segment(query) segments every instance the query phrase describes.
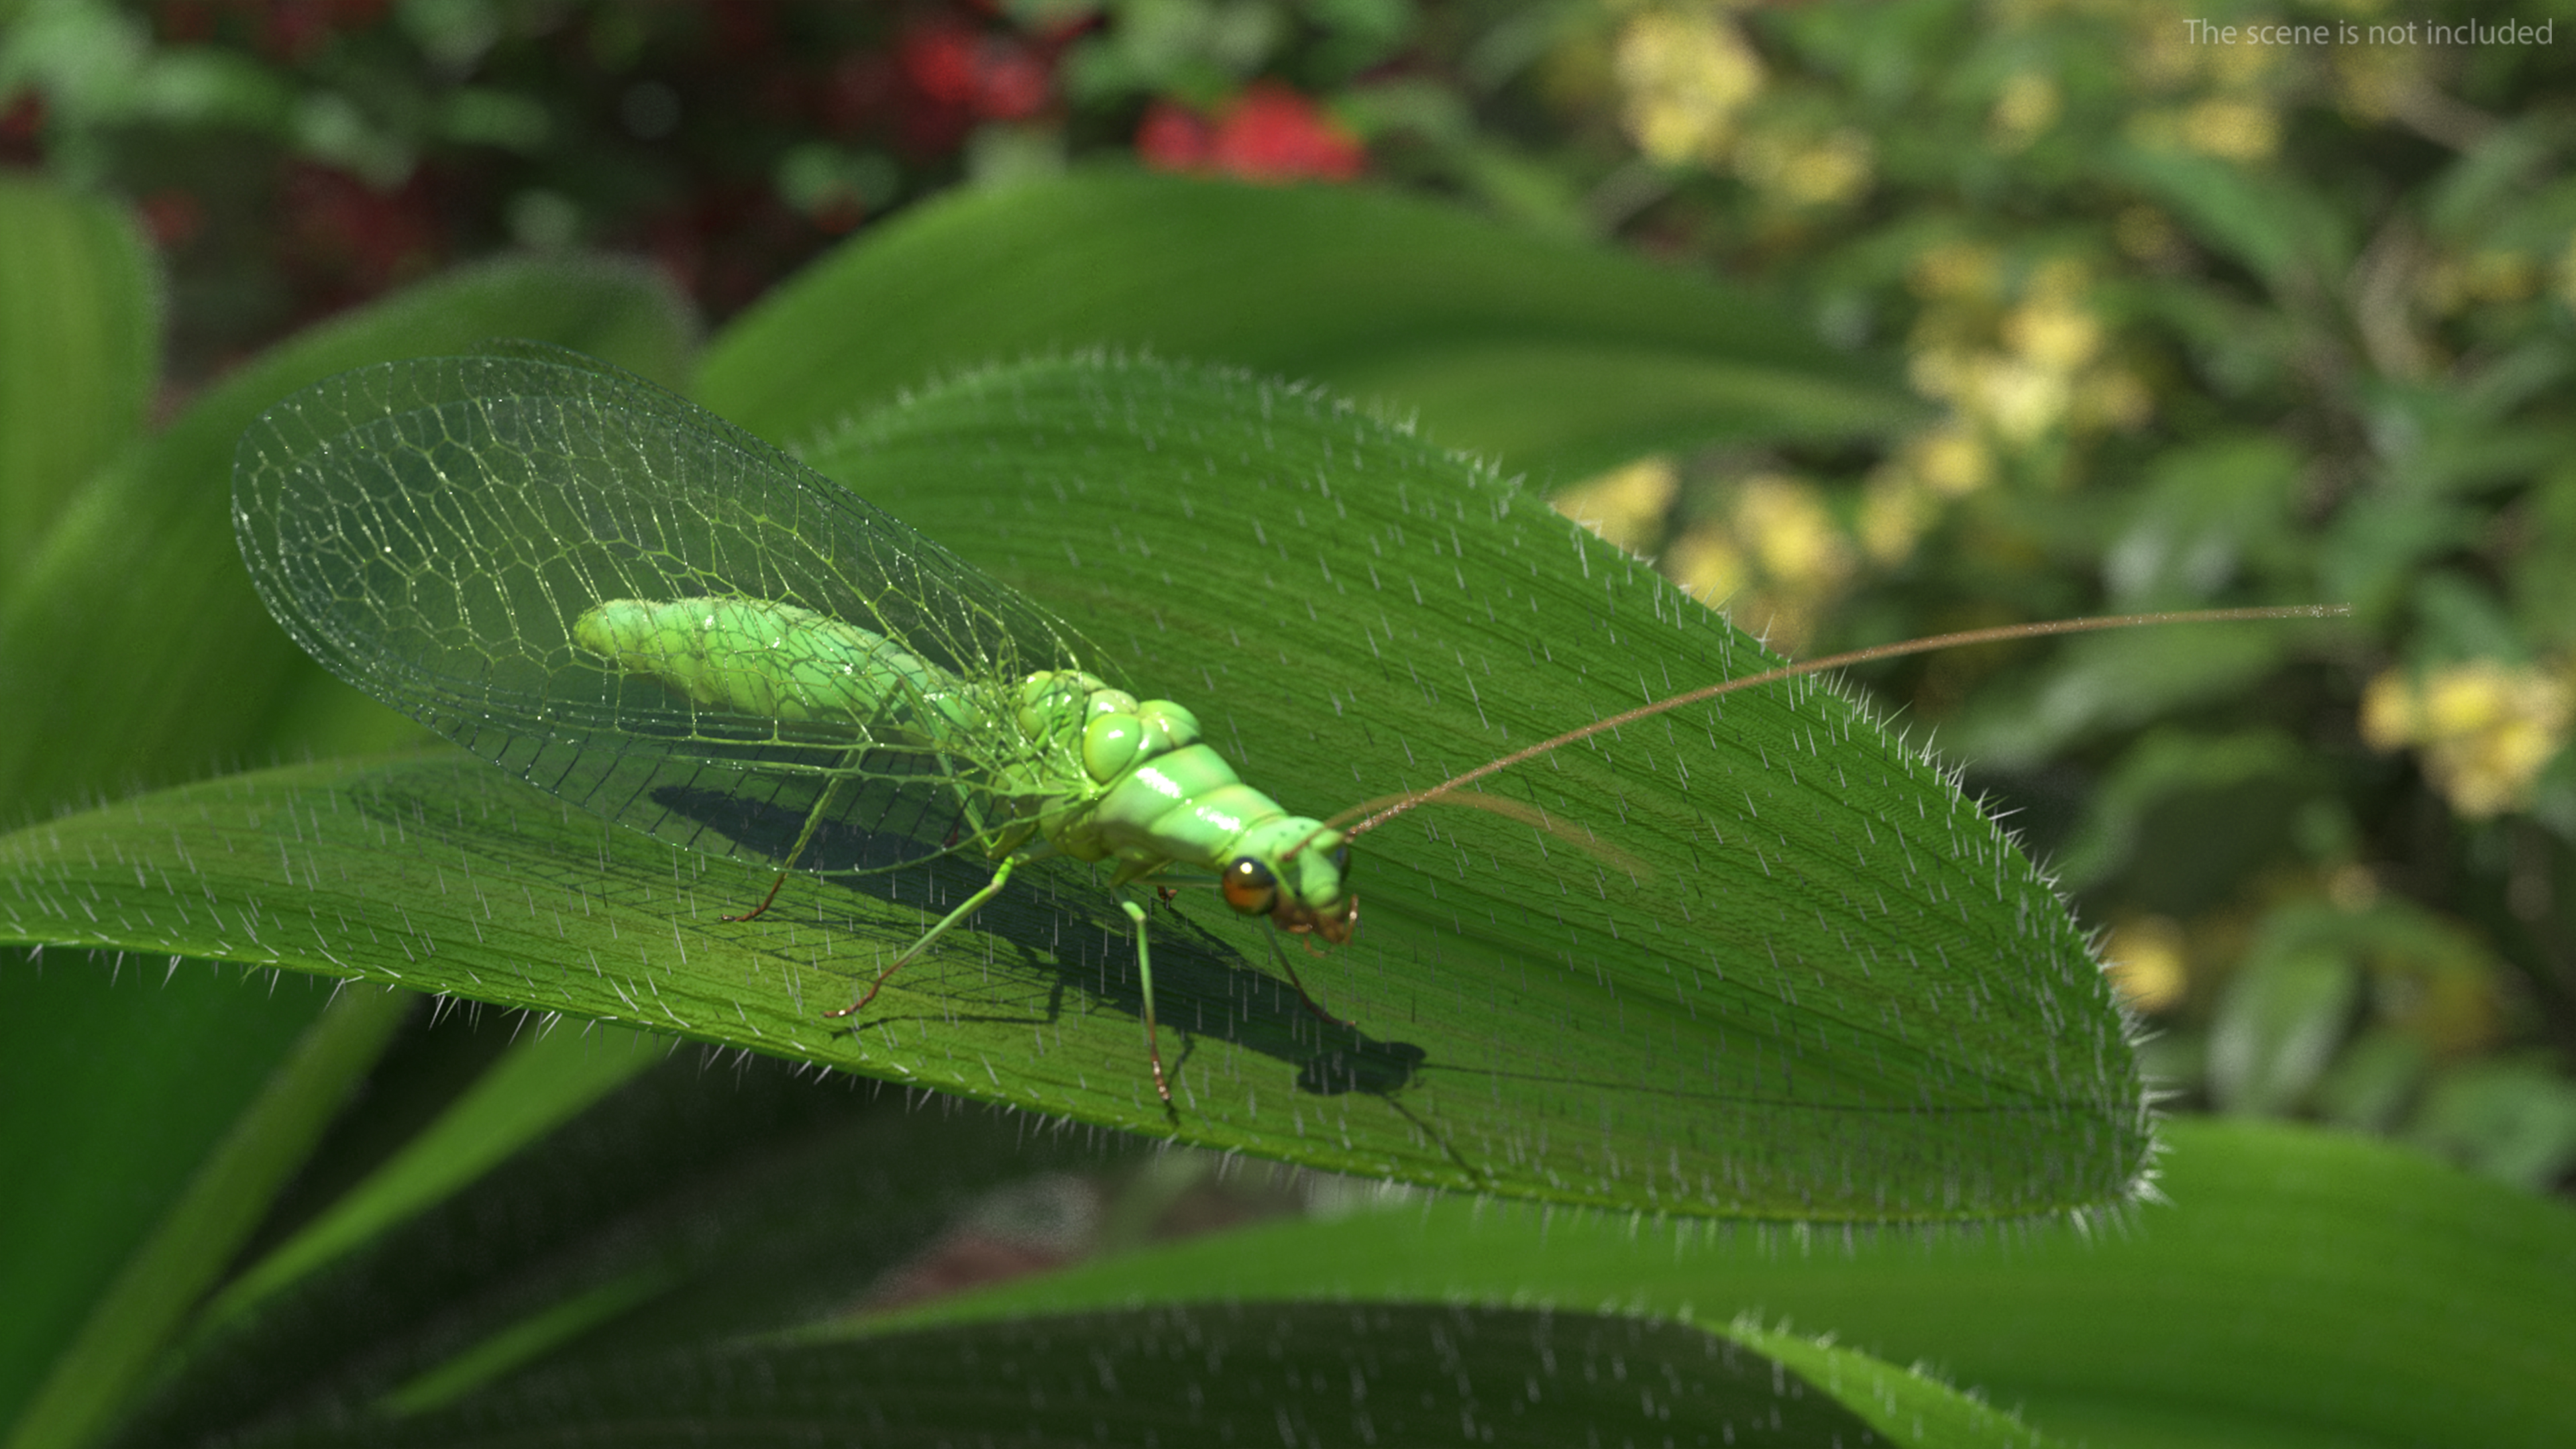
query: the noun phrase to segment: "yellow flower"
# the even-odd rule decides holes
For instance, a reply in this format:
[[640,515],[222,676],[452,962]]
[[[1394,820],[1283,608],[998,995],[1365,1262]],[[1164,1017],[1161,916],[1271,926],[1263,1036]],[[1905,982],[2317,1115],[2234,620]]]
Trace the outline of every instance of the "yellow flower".
[[1993,478],[1994,464],[1990,451],[1973,431],[1953,423],[1916,436],[1906,453],[1912,473],[1935,493],[1947,497],[1960,497],[1984,487]]
[[1731,25],[1710,14],[1649,10],[1634,16],[1621,31],[1614,66],[1624,101],[1623,118],[1628,133],[1647,157],[1668,165],[1722,160],[1732,139],[1737,115],[1761,90],[1764,77],[1758,56]]
[[2062,95],[2054,78],[2042,73],[2026,71],[2016,73],[2005,83],[1990,113],[1988,127],[1993,146],[2006,153],[2022,150],[2053,126],[2062,109]]
[[2533,257],[2514,250],[2490,249],[2476,253],[2463,261],[2447,259],[2428,270],[2419,286],[2419,296],[2435,311],[2448,314],[2477,303],[2511,303],[2528,297],[2540,290],[2541,268]]
[[1816,486],[1783,474],[1754,475],[1738,483],[1724,517],[1700,522],[1672,542],[1658,563],[1663,573],[1706,602],[1724,605],[1738,624],[1761,632],[1779,647],[1797,650],[1814,630],[1821,607],[1838,591],[1856,566],[1852,549]]
[[2193,106],[2181,117],[2179,139],[2186,148],[2222,158],[2247,163],[2264,160],[2276,152],[2279,140],[2279,121],[2271,109],[2248,101],[2212,97]]
[[1782,475],[1760,475],[1740,484],[1733,510],[1734,534],[1747,546],[1768,579],[1801,593],[1822,593],[1839,585],[1854,567],[1846,541],[1814,485]]
[[1928,398],[1939,400],[1955,400],[1965,394],[1978,362],[1975,355],[1956,348],[1933,346],[1915,351],[1908,359],[1908,378],[1915,390]]
[[1923,396],[1951,404],[1967,426],[1921,443],[1930,450],[1906,459],[1904,465],[1917,479],[1942,495],[1955,496],[1980,488],[1992,470],[1978,437],[2017,449],[2059,428],[2137,427],[2151,415],[2153,400],[2142,380],[2123,367],[2102,360],[2111,338],[2099,317],[2086,304],[2093,278],[2085,263],[2064,256],[2034,266],[2018,288],[2019,302],[1997,317],[1985,304],[2000,291],[2001,264],[1984,249],[1953,243],[1918,254],[1911,272],[1914,290],[1932,300],[1914,328],[1908,378]]
[[1660,570],[1687,591],[1712,606],[1724,604],[1748,583],[1751,571],[1741,550],[1724,528],[1703,525],[1686,532],[1668,548],[1658,563]]
[[2335,47],[2334,66],[2337,88],[2343,107],[2356,118],[2371,123],[2383,122],[2409,108],[2428,85],[2421,71],[2421,59],[2416,47],[2384,46]]
[[2000,282],[2000,260],[1992,249],[1970,243],[1948,243],[1931,248],[1916,257],[1908,275],[1915,293],[1926,298],[1979,298],[1993,295]]
[[1778,133],[1749,134],[1737,148],[1737,171],[1751,184],[1796,206],[1830,206],[1854,200],[1866,190],[1874,171],[1874,151],[1867,135],[1847,129],[1817,140]]
[[1858,530],[1863,549],[1872,560],[1885,566],[1901,563],[1912,554],[1916,543],[1938,514],[1937,502],[1919,480],[1902,468],[1890,465],[1873,471],[1862,499]]
[[2100,326],[2090,313],[2054,295],[2043,295],[2023,304],[2005,318],[2003,329],[2006,342],[2030,364],[2052,371],[2071,374],[2097,354],[2103,340]]
[[2359,728],[2365,742],[2378,753],[2392,753],[2417,741],[2420,736],[2418,720],[2420,713],[2412,683],[2401,670],[2392,669],[2382,672],[2366,685],[2359,713]]
[[2146,916],[2115,927],[2104,946],[2104,967],[2118,993],[2132,1006],[2143,1012],[2161,1011],[2181,1002],[2189,983],[2184,931],[2172,920],[2162,916]]
[[2364,739],[2382,753],[2413,745],[2421,752],[2426,773],[2458,812],[2474,818],[2493,816],[2528,805],[2532,783],[2567,742],[2571,718],[2576,718],[2576,690],[2567,679],[2528,666],[2510,667],[2491,659],[2434,669],[2419,680],[2393,669],[2375,678],[2365,690],[2359,722]]
[[2261,79],[2271,71],[2278,58],[2290,52],[2288,47],[2270,44],[2204,45],[2203,50],[2210,60],[2209,71],[2215,79],[2233,89],[2242,89]]
[[1558,493],[1549,502],[1554,510],[1623,549],[1641,553],[1661,531],[1663,520],[1680,488],[1676,466],[1667,458],[1651,457],[1576,484]]
[[2163,91],[2177,87],[2197,76],[2206,60],[2205,48],[2193,43],[2187,15],[2179,14],[2149,14],[2144,17],[2143,33],[2127,55],[2133,71],[2148,89]]
[[1947,499],[1964,496],[1987,486],[1996,475],[1993,452],[1975,427],[1955,418],[1911,437],[1897,454],[1871,473],[1864,491],[1855,530],[1862,552],[1878,564],[1891,565],[1910,557],[1919,538],[1938,518]]
[[2065,416],[2071,399],[2071,388],[2067,374],[2054,368],[1998,356],[1980,359],[1963,404],[1986,420],[2005,439],[2022,444],[2034,441]]

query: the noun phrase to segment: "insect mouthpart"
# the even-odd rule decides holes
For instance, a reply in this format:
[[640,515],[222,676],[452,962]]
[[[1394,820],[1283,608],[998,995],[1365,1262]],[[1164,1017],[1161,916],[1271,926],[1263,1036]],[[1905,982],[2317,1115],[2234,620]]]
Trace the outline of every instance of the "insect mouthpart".
[[1333,945],[1348,944],[1357,924],[1359,903],[1355,894],[1347,894],[1323,909],[1309,907],[1285,897],[1271,913],[1274,923],[1284,930],[1301,935],[1312,934]]

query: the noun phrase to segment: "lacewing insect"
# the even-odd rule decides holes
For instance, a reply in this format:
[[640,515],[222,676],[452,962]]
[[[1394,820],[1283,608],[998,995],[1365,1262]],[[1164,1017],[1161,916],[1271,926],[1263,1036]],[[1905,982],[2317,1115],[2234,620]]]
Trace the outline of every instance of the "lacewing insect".
[[[775,864],[770,895],[735,921],[767,911],[790,869],[870,874],[964,853],[994,862],[991,878],[897,954],[835,1018],[859,1015],[894,974],[1007,887],[1019,867],[1052,855],[1101,864],[1133,932],[1148,1066],[1163,1104],[1173,1102],[1159,1048],[1145,892],[1184,879],[1212,882],[1229,908],[1270,921],[1272,953],[1310,1011],[1329,1022],[1278,945],[1278,932],[1343,945],[1358,926],[1350,842],[1422,804],[1468,805],[1547,827],[1530,808],[1469,789],[1476,781],[1582,739],[1721,694],[1887,657],[1997,640],[2164,623],[2320,616],[2327,608],[2237,609],[2095,618],[1986,629],[1858,651],[1712,683],[1567,732],[1415,793],[1365,802],[1324,821],[1296,815],[1238,776],[1182,702],[1138,698],[1085,666],[1101,656],[1042,608],[772,447],[654,385],[560,349],[513,342],[479,357],[415,360],[340,375],[276,405],[246,432],[236,461],[235,532],[267,606],[299,644],[348,681],[572,805],[691,848]],[[784,850],[717,832],[673,799],[733,799],[801,822]],[[869,842],[858,864],[819,864],[811,857],[827,829]]]

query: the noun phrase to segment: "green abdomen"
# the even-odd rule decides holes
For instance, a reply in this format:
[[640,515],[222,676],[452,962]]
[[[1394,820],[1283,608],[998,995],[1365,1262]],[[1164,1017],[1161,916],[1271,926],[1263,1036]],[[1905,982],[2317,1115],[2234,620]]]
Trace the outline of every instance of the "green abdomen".
[[784,721],[845,721],[915,732],[938,740],[955,738],[981,727],[980,713],[960,690],[955,678],[881,634],[792,605],[739,598],[692,598],[668,601],[617,600],[600,603],[579,616],[572,630],[575,642],[626,672],[650,675],[701,707]]

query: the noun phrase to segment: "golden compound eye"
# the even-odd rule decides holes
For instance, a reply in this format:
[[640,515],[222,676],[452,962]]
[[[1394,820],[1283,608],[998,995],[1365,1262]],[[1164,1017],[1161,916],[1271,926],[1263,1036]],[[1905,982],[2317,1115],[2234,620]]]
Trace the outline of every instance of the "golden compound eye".
[[1226,904],[1238,913],[1259,914],[1271,911],[1276,901],[1278,890],[1276,877],[1266,865],[1253,857],[1242,857],[1227,866],[1221,876],[1220,889]]

